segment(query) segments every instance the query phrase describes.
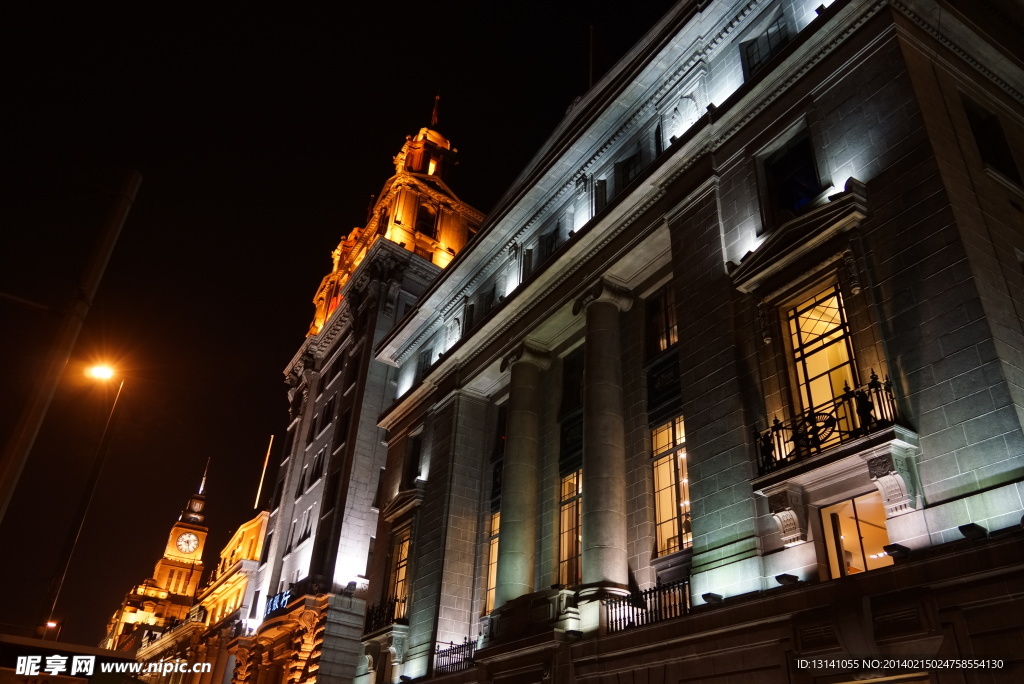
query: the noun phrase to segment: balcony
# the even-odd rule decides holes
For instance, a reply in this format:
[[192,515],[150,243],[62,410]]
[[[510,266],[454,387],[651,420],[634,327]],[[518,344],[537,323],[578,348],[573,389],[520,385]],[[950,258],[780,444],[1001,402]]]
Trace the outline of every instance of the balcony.
[[754,435],[760,477],[817,455],[833,447],[894,425],[898,420],[897,406],[892,390],[892,381],[887,377],[883,383],[872,370],[870,383],[851,389],[847,384],[839,397],[815,407],[792,419],[783,422],[775,418],[770,428],[762,433],[755,428]]
[[689,578],[685,578],[664,584],[660,583],[646,590],[619,598],[611,599],[604,602],[607,628],[609,634],[680,617],[690,612]]
[[470,669],[474,664],[474,655],[476,648],[476,641],[466,637],[461,645],[453,642],[446,644],[437,644],[434,656],[434,671],[435,675],[454,673]]
[[375,604],[367,609],[364,631],[364,635],[372,633],[395,624],[406,624],[406,598],[393,598],[381,604]]

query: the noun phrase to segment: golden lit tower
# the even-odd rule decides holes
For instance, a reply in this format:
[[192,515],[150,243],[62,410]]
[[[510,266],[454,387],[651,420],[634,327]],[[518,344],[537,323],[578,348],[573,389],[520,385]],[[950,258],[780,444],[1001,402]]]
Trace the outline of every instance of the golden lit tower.
[[[242,635],[227,648],[237,656],[236,683],[281,682],[285,672],[291,684],[319,684],[349,681],[354,676],[364,624],[367,554],[377,526],[378,506],[374,497],[387,450],[376,420],[398,388],[395,367],[373,361],[373,349],[402,319],[415,313],[418,299],[473,236],[485,216],[460,200],[446,184],[458,154],[447,138],[433,129],[435,121],[406,138],[394,159],[395,173],[385,182],[363,226],[352,229],[332,252],[332,268],[316,291],[314,318],[305,339],[285,370],[290,413],[254,589],[255,619],[260,621],[253,634]],[[464,322],[452,318],[438,335],[438,353]],[[417,479],[410,465],[410,484]]]
[[364,228],[354,228],[339,244],[333,254],[333,271],[323,279],[314,299],[316,311],[309,335],[317,334],[342,300],[341,291],[377,239],[383,237],[439,267],[445,267],[472,236],[483,217],[478,211],[460,201],[446,184],[445,177],[457,163],[457,149],[437,131],[424,127],[415,136],[408,136],[401,150],[394,158],[396,173],[385,184]]
[[205,525],[205,473],[199,491],[191,496],[177,521],[172,525],[162,557],[156,563],[152,577],[132,588],[110,620],[102,647],[119,650],[133,650],[142,644],[142,638],[148,634],[159,634],[186,619],[193,602],[203,572],[202,555],[208,531]]

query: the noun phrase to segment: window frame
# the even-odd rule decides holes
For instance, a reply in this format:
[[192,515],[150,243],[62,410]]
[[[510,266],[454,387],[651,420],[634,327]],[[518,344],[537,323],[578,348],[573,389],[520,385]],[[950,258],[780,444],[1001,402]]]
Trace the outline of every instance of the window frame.
[[[678,415],[651,428],[652,480],[654,499],[655,547],[655,558],[662,558],[692,548],[693,540],[690,506],[688,473],[686,459],[685,429],[683,416]],[[660,450],[657,445],[657,436],[663,427],[668,433],[668,440]],[[667,476],[664,486],[659,487],[659,474]],[[665,536],[661,533],[664,527],[676,533]],[[669,511],[664,510],[663,506],[669,506]]]
[[[558,583],[567,588],[578,586],[582,583],[582,466],[561,476],[559,480],[559,521],[558,544]],[[572,525],[566,526],[571,519]]]

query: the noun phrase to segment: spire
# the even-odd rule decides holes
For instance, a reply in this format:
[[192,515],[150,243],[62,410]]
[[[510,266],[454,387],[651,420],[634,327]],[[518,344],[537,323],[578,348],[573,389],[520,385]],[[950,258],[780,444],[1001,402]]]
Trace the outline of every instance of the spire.
[[210,457],[208,457],[207,463],[205,467],[200,486],[199,485],[198,495],[203,495],[204,493],[208,469],[210,462]]
[[435,96],[435,100],[430,122],[430,128],[436,128],[438,124],[439,114],[439,105],[440,95],[439,93]]

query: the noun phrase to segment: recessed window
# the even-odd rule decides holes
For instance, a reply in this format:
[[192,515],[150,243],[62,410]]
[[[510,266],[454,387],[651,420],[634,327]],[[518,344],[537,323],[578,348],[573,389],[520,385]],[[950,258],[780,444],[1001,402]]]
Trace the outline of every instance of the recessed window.
[[992,170],[997,172],[1018,185],[1022,185],[1022,179],[999,119],[996,115],[971,100],[964,98],[963,102],[971,130],[983,163]]
[[559,512],[559,584],[570,587],[580,584],[582,580],[581,569],[581,509],[582,487],[582,469],[577,469],[561,477]]
[[640,174],[642,167],[642,159],[640,151],[638,149],[633,155],[615,164],[616,178],[616,185],[615,192],[617,193],[621,191]]
[[751,77],[761,69],[772,57],[780,52],[783,46],[788,42],[790,37],[784,15],[780,12],[757,37],[741,44],[741,50],[747,78]]
[[821,183],[818,176],[810,137],[806,131],[802,131],[776,151],[764,158],[763,167],[772,217],[778,225],[799,215],[822,191]]
[[658,557],[674,553],[692,546],[692,534],[690,516],[689,486],[686,461],[685,436],[683,417],[678,417],[655,428],[652,432],[653,465],[656,527],[656,549]]
[[485,612],[489,613],[493,610],[495,597],[498,554],[498,548],[500,529],[500,511],[496,511],[490,514],[489,527],[489,534],[487,542],[488,551],[487,580],[485,599]]
[[889,544],[884,504],[880,493],[876,491],[820,509],[823,531],[832,578],[843,577],[892,565],[894,561],[883,548]]
[[419,233],[431,238],[436,238],[437,213],[435,209],[426,204],[421,203],[417,210],[415,225],[415,230]]
[[411,541],[411,526],[406,526],[394,533],[392,537],[391,560],[391,568],[389,580],[389,598],[395,602],[394,617],[396,621],[405,617],[407,609],[406,604],[408,593],[409,569],[409,557]]
[[674,292],[670,285],[665,287],[647,299],[645,310],[647,322],[649,356],[655,356],[675,345],[678,341],[678,328]]

